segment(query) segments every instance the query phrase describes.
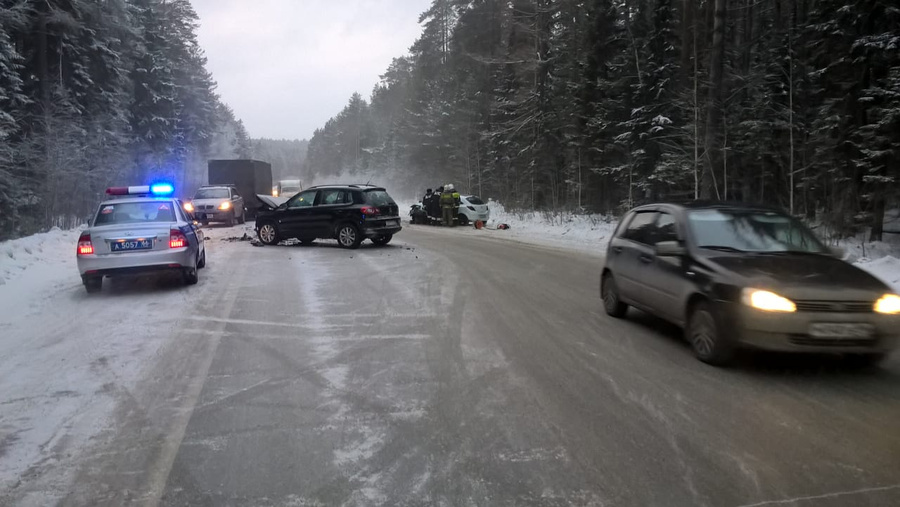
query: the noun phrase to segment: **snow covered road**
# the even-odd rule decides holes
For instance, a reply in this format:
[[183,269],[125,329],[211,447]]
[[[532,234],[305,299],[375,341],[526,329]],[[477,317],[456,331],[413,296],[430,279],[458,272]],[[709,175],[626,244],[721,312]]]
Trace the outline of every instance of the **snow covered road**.
[[[408,226],[387,248],[338,249],[335,243],[258,248],[222,239],[240,234],[240,227],[210,230],[209,263],[196,287],[182,287],[178,280],[144,279],[107,285],[98,297],[88,297],[79,283],[71,254],[44,257],[45,267],[10,275],[0,287],[0,505],[253,505],[725,505],[900,505],[900,359],[895,355],[878,374],[855,374],[816,360],[760,356],[727,371],[698,364],[673,328],[638,312],[625,321],[610,320],[601,311],[597,292],[600,258],[589,253],[506,241],[501,235]],[[812,504],[798,498],[819,496]]]

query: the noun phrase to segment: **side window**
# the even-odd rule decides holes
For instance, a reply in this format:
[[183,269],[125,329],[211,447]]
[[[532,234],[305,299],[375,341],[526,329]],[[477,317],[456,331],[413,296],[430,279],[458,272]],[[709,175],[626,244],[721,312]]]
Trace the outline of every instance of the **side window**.
[[666,241],[678,241],[678,236],[675,218],[671,215],[667,213],[660,213],[656,226],[656,232],[653,244]]
[[316,195],[316,191],[306,191],[308,192],[303,192],[296,195],[289,200],[287,206],[288,209],[301,209],[303,208],[312,207],[315,200]]
[[645,244],[651,244],[655,235],[656,230],[655,223],[656,219],[660,214],[656,212],[642,212],[635,215],[629,224],[622,236],[622,238]]
[[231,191],[231,196],[232,198],[236,198],[240,196],[239,195],[236,190],[232,188]]
[[336,205],[345,204],[347,196],[347,192],[343,190],[337,189],[331,189],[329,190],[325,190],[321,193],[319,205]]

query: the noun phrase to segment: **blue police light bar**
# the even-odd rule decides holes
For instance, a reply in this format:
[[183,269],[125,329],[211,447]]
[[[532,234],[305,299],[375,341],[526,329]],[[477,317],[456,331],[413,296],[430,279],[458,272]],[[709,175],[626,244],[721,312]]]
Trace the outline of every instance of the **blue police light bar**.
[[157,183],[150,186],[150,193],[156,195],[170,195],[174,193],[174,188],[172,184],[166,183]]

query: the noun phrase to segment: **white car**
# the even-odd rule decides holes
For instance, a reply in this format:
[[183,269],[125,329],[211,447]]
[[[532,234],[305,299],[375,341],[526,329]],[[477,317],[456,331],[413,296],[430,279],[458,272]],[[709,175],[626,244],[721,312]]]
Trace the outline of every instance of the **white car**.
[[198,283],[198,268],[203,268],[207,264],[203,232],[184,211],[180,201],[172,196],[172,185],[154,185],[139,187],[117,187],[106,190],[111,198],[101,203],[87,230],[83,231],[79,238],[76,251],[78,269],[87,292],[92,293],[101,291],[103,277],[167,271],[181,273],[186,284],[191,285]]
[[459,213],[457,220],[460,225],[467,225],[479,220],[486,223],[490,217],[490,212],[488,206],[480,197],[473,195],[465,195],[460,197],[460,202]]

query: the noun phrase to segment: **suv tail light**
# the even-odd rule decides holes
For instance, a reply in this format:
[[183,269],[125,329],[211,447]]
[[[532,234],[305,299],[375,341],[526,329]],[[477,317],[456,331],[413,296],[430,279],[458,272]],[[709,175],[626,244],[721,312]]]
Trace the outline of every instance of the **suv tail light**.
[[94,250],[92,244],[91,237],[89,233],[82,233],[78,240],[77,253],[79,255],[90,255],[94,253]]
[[178,229],[172,229],[170,232],[170,237],[169,248],[182,248],[187,246],[187,239],[184,235],[182,231]]
[[378,215],[381,213],[379,209],[375,207],[369,206],[365,206],[361,208],[361,213],[364,215]]

